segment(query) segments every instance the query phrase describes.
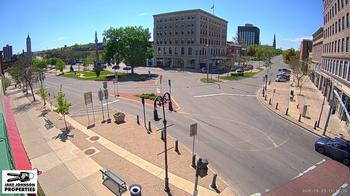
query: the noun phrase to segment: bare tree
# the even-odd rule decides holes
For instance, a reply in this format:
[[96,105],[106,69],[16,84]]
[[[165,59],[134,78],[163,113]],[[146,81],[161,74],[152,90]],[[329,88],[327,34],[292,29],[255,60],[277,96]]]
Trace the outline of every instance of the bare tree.
[[300,93],[299,91],[300,95],[302,90],[303,85],[306,80],[306,76],[309,74],[309,70],[307,62],[301,61],[296,57],[289,61],[289,65],[292,71],[293,75],[293,83],[294,81],[294,77],[297,81],[297,87],[299,87]]

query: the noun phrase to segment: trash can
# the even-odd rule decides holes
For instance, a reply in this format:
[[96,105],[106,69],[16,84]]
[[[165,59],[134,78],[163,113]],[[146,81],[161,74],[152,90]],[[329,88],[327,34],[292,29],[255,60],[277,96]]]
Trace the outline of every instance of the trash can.
[[138,185],[134,184],[136,185],[131,185],[129,189],[130,191],[130,195],[133,196],[141,196],[141,191],[142,189],[140,185]]

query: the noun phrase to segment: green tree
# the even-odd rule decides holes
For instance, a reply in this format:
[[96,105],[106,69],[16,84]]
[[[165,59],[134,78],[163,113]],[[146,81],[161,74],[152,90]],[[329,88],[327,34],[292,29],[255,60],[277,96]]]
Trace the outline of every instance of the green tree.
[[32,63],[36,72],[37,72],[39,76],[39,80],[42,85],[44,79],[43,76],[44,71],[47,69],[47,65],[50,63],[46,60],[34,60],[36,59],[32,60]]
[[63,72],[64,66],[65,64],[63,60],[57,57],[55,57],[51,59],[51,64],[54,64],[55,65],[55,69],[61,71],[59,72]]
[[54,109],[54,113],[55,112],[63,116],[66,130],[68,131],[68,128],[65,116],[68,114],[69,114],[69,109],[71,105],[72,104],[65,99],[65,95],[63,91],[62,90],[62,86],[59,91],[55,97],[57,102],[56,109]]
[[7,89],[11,84],[11,80],[9,78],[5,77],[1,77],[2,86],[3,88],[3,92],[5,93]]
[[41,84],[38,89],[38,93],[41,98],[42,99],[44,103],[43,106],[46,106],[46,99],[48,96],[48,92],[45,87]]
[[112,28],[105,31],[104,35],[107,41],[105,53],[103,56],[104,60],[109,63],[113,60],[118,64],[123,60],[126,65],[131,66],[131,73],[134,74],[134,67],[141,66],[145,65],[146,59],[153,56],[153,52],[149,43],[150,35],[148,27],[145,29],[141,27]]

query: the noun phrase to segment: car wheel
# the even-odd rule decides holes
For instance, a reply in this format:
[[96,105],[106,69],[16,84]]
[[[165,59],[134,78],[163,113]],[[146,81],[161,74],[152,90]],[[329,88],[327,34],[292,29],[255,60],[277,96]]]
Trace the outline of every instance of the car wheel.
[[317,150],[319,153],[324,154],[325,153],[325,149],[323,147],[319,147]]
[[350,164],[350,160],[348,158],[344,158],[346,159],[343,159],[342,163],[346,165],[349,165]]

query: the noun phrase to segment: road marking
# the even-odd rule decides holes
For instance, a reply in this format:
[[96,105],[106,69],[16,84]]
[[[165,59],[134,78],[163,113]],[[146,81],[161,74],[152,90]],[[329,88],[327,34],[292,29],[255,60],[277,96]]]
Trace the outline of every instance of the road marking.
[[317,163],[315,164],[318,165],[319,165],[326,161],[327,160],[323,159]]
[[259,193],[255,193],[253,194],[249,195],[251,196],[261,196],[263,194]]
[[345,183],[335,191],[332,195],[333,196],[337,196],[341,191],[341,189],[345,189],[348,185],[349,184]]
[[[118,99],[110,102],[108,102],[109,105],[113,103],[121,101]],[[106,106],[107,104],[108,103],[104,103],[103,106]]]
[[[316,165],[314,165],[308,168],[308,169],[303,172],[300,173],[295,177],[291,179],[293,180],[297,178],[300,177],[310,171],[316,168]],[[320,160],[319,164],[321,162]]]
[[249,97],[254,97],[257,95],[247,94],[239,94],[223,93],[220,93],[216,94],[210,94],[202,95],[192,96],[195,98],[209,97],[218,96],[234,96]]

